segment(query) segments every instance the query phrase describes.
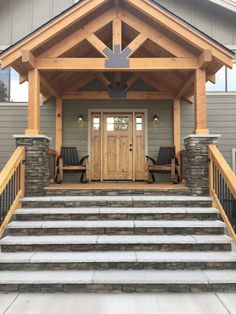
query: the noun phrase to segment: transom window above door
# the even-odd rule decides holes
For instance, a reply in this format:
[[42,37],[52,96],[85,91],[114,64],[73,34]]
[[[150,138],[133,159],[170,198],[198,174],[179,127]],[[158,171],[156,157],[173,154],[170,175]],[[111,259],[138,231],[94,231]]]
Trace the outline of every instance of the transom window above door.
[[119,117],[107,117],[107,131],[127,131],[129,127],[129,117],[121,116]]

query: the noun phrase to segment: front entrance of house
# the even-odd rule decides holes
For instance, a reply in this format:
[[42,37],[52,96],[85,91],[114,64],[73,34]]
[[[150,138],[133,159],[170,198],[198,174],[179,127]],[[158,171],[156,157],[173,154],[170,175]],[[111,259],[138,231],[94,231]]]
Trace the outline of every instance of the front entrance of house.
[[90,145],[91,157],[90,161],[91,177],[91,181],[137,181],[145,179],[145,112],[127,112],[91,112],[91,141]]

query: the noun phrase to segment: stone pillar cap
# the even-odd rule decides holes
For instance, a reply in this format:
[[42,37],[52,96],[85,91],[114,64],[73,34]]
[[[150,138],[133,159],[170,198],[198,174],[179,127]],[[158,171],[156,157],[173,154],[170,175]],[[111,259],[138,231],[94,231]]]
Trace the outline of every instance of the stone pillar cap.
[[220,138],[221,136],[221,134],[189,134],[188,136],[184,137],[184,139],[191,138]]
[[29,138],[32,139],[46,139],[50,141],[53,139],[45,135],[34,135],[20,134],[16,134],[18,135],[14,135],[12,136],[16,139],[21,139],[19,138],[25,139]]

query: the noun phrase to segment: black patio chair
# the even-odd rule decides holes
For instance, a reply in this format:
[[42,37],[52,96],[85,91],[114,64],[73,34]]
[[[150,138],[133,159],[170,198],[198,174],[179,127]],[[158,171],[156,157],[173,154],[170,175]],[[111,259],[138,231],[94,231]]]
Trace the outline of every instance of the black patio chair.
[[57,183],[59,184],[63,182],[64,174],[64,172],[76,172],[81,173],[80,183],[86,183],[88,182],[87,178],[83,179],[85,178],[88,170],[88,161],[89,155],[87,155],[79,159],[78,154],[76,147],[61,147],[61,154],[59,158],[58,159],[58,164]]
[[146,166],[147,176],[147,183],[151,183],[155,182],[155,174],[170,174],[171,176],[171,181],[175,184],[179,183],[181,181],[180,168],[178,160],[176,157],[175,147],[160,147],[156,162],[152,157],[146,156],[146,160],[147,162]]

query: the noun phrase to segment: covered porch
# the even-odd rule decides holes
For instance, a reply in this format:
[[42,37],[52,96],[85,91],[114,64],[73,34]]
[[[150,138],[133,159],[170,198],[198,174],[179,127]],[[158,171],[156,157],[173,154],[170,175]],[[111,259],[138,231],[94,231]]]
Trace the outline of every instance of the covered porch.
[[[180,162],[180,152],[184,148],[181,130],[181,102],[186,101],[195,107],[195,125],[192,133],[199,138],[208,138],[209,132],[206,123],[206,81],[215,82],[215,73],[224,65],[232,68],[232,52],[199,31],[161,6],[146,0],[130,0],[106,1],[87,0],[77,4],[6,51],[1,56],[1,68],[11,66],[19,73],[21,82],[28,80],[29,84],[28,124],[24,138],[41,138],[43,133],[40,124],[40,93],[49,106],[55,102],[55,147],[50,147],[55,151],[54,155],[61,156],[61,146],[76,146],[80,156],[90,155],[87,170],[89,181],[144,181],[146,177],[145,171],[145,154],[155,159],[160,146],[174,146]],[[167,138],[162,140],[159,126],[161,122]],[[168,119],[162,119],[161,110]],[[186,167],[191,168],[191,162],[187,162]],[[69,107],[73,108],[69,119]],[[152,190],[151,185],[146,186]]]

